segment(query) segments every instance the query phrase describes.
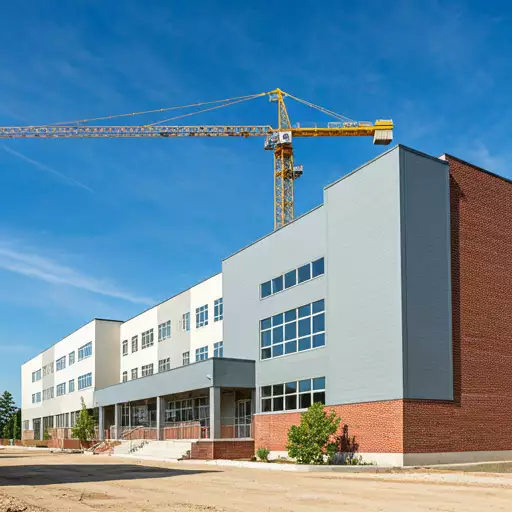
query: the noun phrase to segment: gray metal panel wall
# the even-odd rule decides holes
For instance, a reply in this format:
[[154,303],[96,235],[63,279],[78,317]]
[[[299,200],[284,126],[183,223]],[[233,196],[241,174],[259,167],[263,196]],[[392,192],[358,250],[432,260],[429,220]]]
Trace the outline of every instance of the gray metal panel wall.
[[447,163],[440,160],[426,157],[405,148],[400,148],[402,203],[402,239],[404,335],[404,396],[408,398],[453,400],[453,386],[451,304],[449,171]]
[[328,404],[335,404],[396,399],[403,398],[401,291],[400,178],[399,167],[399,148],[394,148],[325,190],[325,201],[327,212],[327,339],[329,355],[322,363],[328,368],[326,399]]

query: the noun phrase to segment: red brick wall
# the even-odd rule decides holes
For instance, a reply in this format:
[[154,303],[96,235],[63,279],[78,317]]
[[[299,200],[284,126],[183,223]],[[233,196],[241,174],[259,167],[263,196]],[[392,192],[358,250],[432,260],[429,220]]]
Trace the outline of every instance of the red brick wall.
[[[326,410],[334,409],[342,421],[342,425],[346,424],[348,428],[349,437],[355,436],[360,452],[369,452],[384,453],[388,452],[399,453],[403,451],[403,401],[399,400],[392,401],[359,403],[326,407]],[[290,426],[300,422],[300,413],[285,413],[283,414],[259,414],[254,417],[254,436],[256,449],[265,447],[273,451],[284,451],[287,440],[287,434]]]
[[23,430],[22,433],[22,439],[25,440],[33,440],[34,438],[34,431],[32,430]]
[[406,452],[427,452],[483,450],[512,450],[512,183],[484,172],[475,167],[448,156],[450,166],[451,182],[450,186],[451,204],[454,380],[454,403],[444,403],[409,401],[404,405],[405,435],[404,444]]
[[255,453],[254,441],[222,441],[216,440],[214,441],[199,441],[193,444],[191,450],[190,459],[197,459],[208,460],[215,459],[228,459],[232,460],[237,459],[250,459]]

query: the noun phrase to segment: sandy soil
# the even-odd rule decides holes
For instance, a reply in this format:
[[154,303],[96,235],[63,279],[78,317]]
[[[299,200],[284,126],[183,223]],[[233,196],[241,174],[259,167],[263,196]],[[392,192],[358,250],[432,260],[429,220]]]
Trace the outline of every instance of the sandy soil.
[[512,502],[512,474],[501,474],[424,471],[389,472],[374,474],[292,473],[209,466],[142,462],[112,457],[59,454],[4,449],[0,453],[0,512],[83,511],[210,511],[214,512],[255,511],[388,511],[399,512],[422,511],[510,511]]

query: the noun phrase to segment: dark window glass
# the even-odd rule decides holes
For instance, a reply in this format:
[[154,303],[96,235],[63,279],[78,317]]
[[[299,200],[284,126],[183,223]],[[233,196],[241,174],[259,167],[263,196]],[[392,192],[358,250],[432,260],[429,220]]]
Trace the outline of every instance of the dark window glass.
[[261,358],[263,359],[267,359],[271,357],[271,350],[270,348],[266,348],[262,350],[262,354]]
[[324,274],[324,258],[321,258],[317,260],[312,262],[312,276],[315,277]]
[[306,392],[311,390],[311,379],[305,379],[307,380],[303,380],[299,381],[299,392]]
[[276,411],[282,411],[283,409],[283,397],[273,398],[273,410]]
[[325,388],[325,377],[321,377],[317,378],[314,378],[313,381],[313,389],[316,390],[324,390]]
[[271,412],[272,410],[272,403],[271,399],[263,399],[262,402],[262,412]]
[[261,329],[267,329],[271,327],[271,320],[270,318],[266,318],[266,319],[261,320]]
[[286,410],[293,410],[297,408],[297,397],[296,395],[292,395],[290,396],[286,396],[285,402]]
[[316,392],[314,393],[313,394],[313,402],[318,402],[326,404],[325,403],[325,392]]
[[301,283],[310,279],[311,279],[311,266],[312,265],[308,264],[298,268],[298,282]]
[[299,315],[299,318],[302,318],[311,314],[311,309],[310,304],[306,304],[308,305],[301,306],[298,311]]
[[272,281],[272,293],[276,293],[282,291],[283,289],[283,276],[281,276],[274,278]]
[[297,326],[296,322],[292,322],[294,323],[285,324],[285,340],[289,340],[294,339],[297,337]]
[[279,384],[277,385],[273,385],[273,394],[274,396],[279,395],[283,395],[284,393],[284,386],[283,384]]
[[285,343],[285,352],[286,354],[293,353],[297,352],[297,342],[298,341],[295,340]]
[[323,332],[322,334],[318,334],[313,337],[313,348],[320,347],[325,345],[325,335]]
[[299,320],[299,326],[298,333],[299,331],[299,336],[305,336],[311,334],[311,323],[310,318],[304,318],[306,319]]
[[272,318],[272,324],[273,326],[282,325],[283,323],[283,313],[275,315]]
[[310,393],[306,393],[306,394],[299,395],[299,408],[304,409],[304,408],[308,408],[311,404],[311,395]]
[[267,347],[271,345],[271,331],[269,330],[267,331],[263,331],[261,334],[261,346],[263,347]]
[[324,331],[325,329],[325,318],[323,313],[313,316],[313,331],[314,333]]
[[294,381],[285,384],[285,394],[291,394],[296,393],[297,389],[297,383],[298,382]]
[[272,331],[273,333],[273,344],[276,344],[282,342],[284,338],[283,337],[283,327],[281,326],[277,327],[274,327]]
[[260,295],[262,299],[271,295],[271,281],[268,281],[260,285]]
[[324,311],[325,307],[324,305],[324,301],[323,299],[313,303],[312,307],[313,309],[313,313],[317,313],[323,311]]
[[272,387],[270,386],[264,386],[260,389],[262,389],[262,397],[270,397],[272,394]]
[[282,344],[280,345],[274,345],[272,349],[272,357],[277,357],[283,355],[283,346]]
[[306,338],[299,339],[299,351],[307,350],[311,348],[311,339],[310,337],[306,337]]
[[285,288],[288,288],[294,286],[297,282],[297,270],[293,270],[285,274],[284,278],[285,284]]
[[289,322],[295,320],[297,316],[296,311],[296,309],[292,309],[294,310],[287,311],[285,314],[285,322]]

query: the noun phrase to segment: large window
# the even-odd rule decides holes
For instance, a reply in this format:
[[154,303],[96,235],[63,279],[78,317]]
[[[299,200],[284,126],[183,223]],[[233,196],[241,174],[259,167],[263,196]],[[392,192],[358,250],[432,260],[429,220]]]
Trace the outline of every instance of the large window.
[[171,322],[170,320],[164,323],[163,323],[158,326],[158,342],[162,341],[171,337]]
[[170,359],[169,357],[164,359],[159,360],[159,370],[157,371],[162,372],[169,371],[171,368],[170,363]]
[[92,386],[92,373],[89,373],[78,377],[78,390],[84,389]]
[[68,365],[70,366],[75,363],[75,351],[73,351],[68,354]]
[[92,342],[89,342],[83,346],[78,349],[78,361],[80,361],[91,356],[92,354]]
[[214,301],[214,323],[223,319],[223,298],[220,298]]
[[32,403],[40,403],[41,401],[41,392],[37,392],[37,393],[32,394]]
[[319,377],[317,378],[307,379],[266,386],[261,387],[261,412],[267,412],[288,410],[305,409],[315,402],[325,403],[325,377]]
[[23,430],[29,430],[29,420],[24,420],[23,423]]
[[184,331],[190,331],[190,312],[189,312],[182,314],[181,326],[181,330]]
[[123,371],[122,374],[122,382],[127,382],[128,378],[127,371]]
[[184,352],[183,351],[182,362],[183,366],[190,364],[190,352],[188,351]]
[[323,257],[301,266],[265,282],[260,285],[260,298],[265,298],[269,296],[324,274],[325,270],[324,259]]
[[64,356],[56,360],[56,371],[58,371],[62,370],[66,368],[66,356]]
[[70,379],[68,383],[68,393],[71,393],[75,391],[75,383],[74,379]]
[[122,354],[123,356],[127,356],[128,354],[128,340],[123,340],[122,345]]
[[131,338],[131,347],[132,353],[133,353],[138,351],[138,335],[136,335]]
[[196,362],[208,359],[208,346],[204,346],[199,348],[197,348],[195,353],[196,357]]
[[153,328],[150,329],[142,333],[141,338],[141,349],[144,349],[148,347],[153,346],[154,342],[154,337]]
[[153,375],[153,363],[150,364],[141,366],[141,376],[143,377]]
[[64,413],[56,415],[56,427],[59,428],[68,428],[69,426],[69,413]]
[[54,390],[53,386],[50,388],[46,388],[48,389],[43,390],[43,400],[47,400],[55,398],[54,397]]
[[41,369],[36,370],[38,371],[32,372],[32,382],[35,382],[41,380]]
[[138,368],[133,368],[135,369],[131,369],[131,380],[134,380],[138,378]]
[[200,327],[208,325],[208,305],[204,305],[196,309],[196,328],[200,328]]
[[54,363],[52,362],[46,365],[42,368],[43,372],[43,377],[54,373]]
[[325,345],[325,309],[324,300],[320,300],[273,316],[260,321],[260,335],[261,359],[268,359],[320,347]]
[[223,357],[223,341],[218,342],[214,343],[214,357]]
[[61,396],[65,394],[66,394],[66,383],[61,383],[56,386],[56,396]]

